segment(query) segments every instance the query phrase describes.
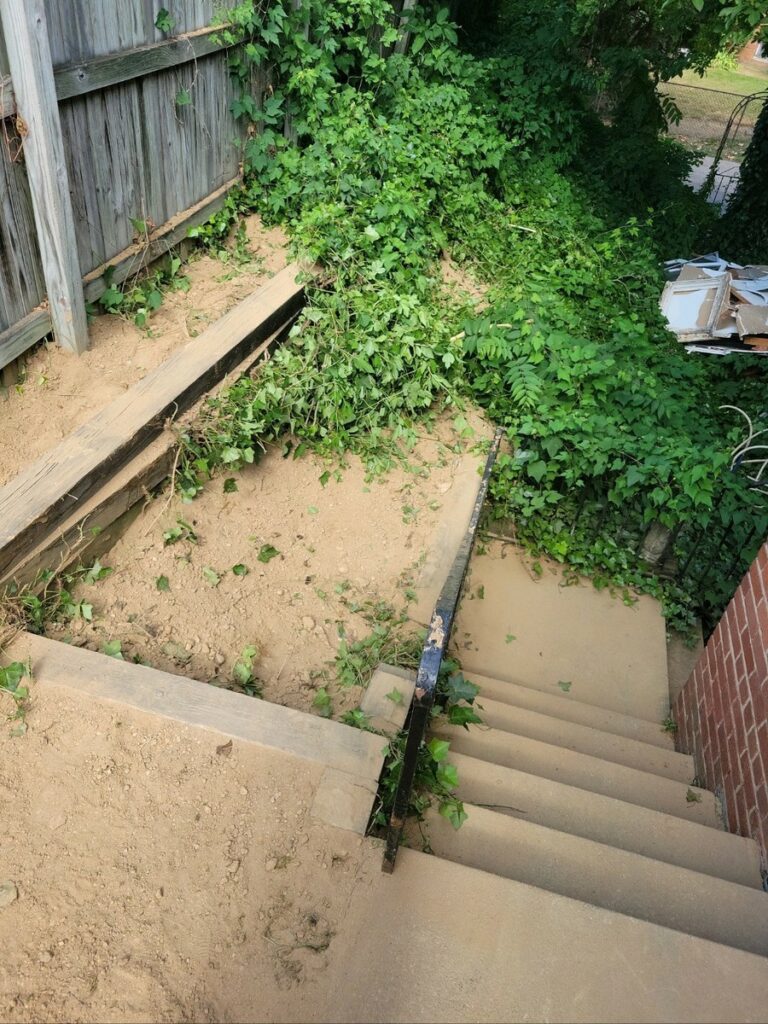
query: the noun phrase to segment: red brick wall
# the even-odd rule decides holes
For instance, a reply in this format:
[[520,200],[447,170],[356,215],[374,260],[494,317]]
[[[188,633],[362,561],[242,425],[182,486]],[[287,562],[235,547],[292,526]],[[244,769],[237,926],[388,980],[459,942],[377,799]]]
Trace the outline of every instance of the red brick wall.
[[678,725],[678,747],[695,756],[699,780],[719,795],[723,801],[730,831],[755,838],[762,847],[764,863],[768,866],[768,544],[765,544],[742,582],[673,706],[672,716]]

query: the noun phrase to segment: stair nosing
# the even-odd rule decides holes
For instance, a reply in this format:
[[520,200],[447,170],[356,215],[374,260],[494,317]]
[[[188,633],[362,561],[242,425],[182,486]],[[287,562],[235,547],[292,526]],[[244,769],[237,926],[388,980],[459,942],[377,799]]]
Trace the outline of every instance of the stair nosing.
[[[465,803],[548,828],[654,859],[757,890],[762,889],[759,848],[753,839],[713,828],[702,823],[673,815],[666,811],[631,803],[618,797],[595,792],[569,783],[547,778],[519,769],[484,761],[471,755],[454,752],[450,757],[460,773],[457,794]],[[751,873],[755,876],[753,883],[725,877],[718,872],[724,869],[712,862],[707,870],[621,845],[575,831],[565,827],[534,820],[527,816],[528,811],[503,810],[501,804],[484,804],[473,798],[465,799],[461,793],[466,770],[465,761],[491,770],[529,778],[547,787],[563,790],[565,799],[571,792],[595,802],[598,810],[604,810],[606,819],[612,820],[612,805],[620,804],[633,814],[637,814],[650,828],[651,822],[649,815],[659,819],[660,826],[669,821],[667,826],[692,831],[690,839],[701,838],[702,849],[713,850],[712,834],[720,838],[716,839],[717,860],[739,860],[739,873],[745,877]]]
[[[648,783],[664,784],[690,790],[712,802],[712,812],[716,824],[706,826],[722,830],[722,826],[717,817],[713,794],[709,791],[693,785],[688,786],[684,783],[600,758],[593,755],[586,754],[513,733],[487,727],[483,732],[486,736],[490,735],[515,737],[525,743],[534,744],[556,754],[564,754],[574,758],[585,759],[592,763],[593,767],[605,767],[613,773],[631,773],[638,776]],[[456,726],[444,725],[437,720],[432,725],[432,732],[451,742],[468,738],[476,742],[482,738],[476,733]],[[624,796],[618,797],[610,793],[603,793],[617,799],[621,799],[628,803],[636,803],[640,806],[649,806]],[[501,764],[499,762],[475,753],[467,755],[492,764]],[[670,811],[664,811],[672,816],[683,817]],[[589,789],[585,786],[580,785],[575,788]],[[573,781],[564,784],[574,785]],[[601,791],[588,789],[595,793]],[[657,806],[649,809],[659,809]],[[565,781],[558,779],[554,781]]]
[[[604,716],[618,725],[624,724],[625,730],[638,727],[647,732],[657,734],[659,740],[643,739],[638,741],[664,749],[674,749],[674,742],[664,731],[660,722],[656,722],[634,716],[573,697],[567,697],[520,682],[501,679],[492,675],[467,670],[463,673],[467,679],[479,687],[478,699],[482,699],[489,683],[512,688],[509,701],[497,695],[486,699],[492,699],[518,707],[525,707],[514,699],[521,690],[551,704],[553,708],[551,717],[556,717],[579,724],[587,724],[570,717],[568,713],[577,709],[585,709],[585,712]],[[611,734],[632,739],[639,738],[626,731],[616,732],[606,726],[600,729]],[[557,707],[567,712],[561,715],[554,713]],[[549,713],[536,708],[529,708],[543,714]]]
[[[614,757],[582,750],[574,746],[545,739],[540,742],[549,742],[553,745],[622,765],[687,784],[695,777],[695,768],[693,759],[690,755],[659,747],[631,737],[621,736],[579,723],[549,715],[539,711],[504,703],[491,698],[484,699],[480,693],[474,702],[481,713],[485,704],[494,705],[489,710],[503,712],[507,709],[522,716],[535,716],[544,725],[548,722],[565,730],[576,730],[577,737],[580,731],[586,741],[592,739],[597,745],[600,736],[607,737],[609,742],[620,744],[628,750],[634,750],[641,758],[645,752],[651,762],[655,758],[669,758],[671,765],[677,764],[682,772],[685,768],[686,780],[650,767],[644,768],[621,761],[615,761]],[[528,736],[514,728],[509,729],[502,725],[492,725],[488,727],[538,740],[539,736]]]
[[[567,836],[570,843],[578,846],[583,844],[585,849],[592,847],[599,847],[627,863],[639,859],[643,864],[656,865],[657,879],[659,871],[668,873],[669,886],[675,894],[681,892],[681,872],[689,880],[691,888],[695,887],[698,878],[699,883],[722,888],[721,892],[714,895],[727,901],[729,895],[752,901],[761,897],[765,899],[766,921],[768,921],[768,896],[764,894],[758,895],[755,889],[741,884],[699,872],[695,870],[664,862],[652,857],[619,848],[594,840],[574,835],[518,818],[512,818],[469,803],[464,805],[470,822],[472,815],[491,816],[503,820],[502,828],[511,829],[533,830],[534,836],[536,832],[544,833],[544,842],[555,843],[557,834]],[[500,875],[526,884],[577,900],[588,905],[610,910],[641,920],[649,921],[680,932],[760,955],[768,955],[768,925],[765,939],[766,945],[763,951],[742,945],[734,945],[733,941],[721,938],[714,938],[690,930],[690,923],[685,927],[659,920],[655,917],[642,915],[638,912],[597,903],[590,899],[531,881],[510,875]],[[492,874],[500,874],[490,868],[478,868]],[[451,856],[438,852],[437,856],[450,860]],[[617,876],[623,878],[630,873],[618,871]],[[438,818],[439,827],[446,823],[443,818]],[[514,841],[513,837],[508,841],[511,848]],[[687,909],[681,905],[683,915]],[[696,901],[692,901],[691,906],[697,906]],[[471,863],[467,866],[478,867]],[[502,837],[502,842],[507,841]]]

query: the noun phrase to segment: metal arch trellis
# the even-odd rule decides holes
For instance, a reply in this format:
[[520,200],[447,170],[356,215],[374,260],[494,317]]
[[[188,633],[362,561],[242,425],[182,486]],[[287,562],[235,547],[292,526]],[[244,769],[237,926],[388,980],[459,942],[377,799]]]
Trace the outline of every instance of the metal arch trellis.
[[701,189],[702,194],[709,197],[711,202],[725,202],[729,197],[731,191],[738,179],[738,173],[727,174],[719,171],[720,163],[727,146],[738,134],[741,129],[745,114],[753,102],[764,103],[768,98],[768,88],[745,96],[735,105],[728,120],[716,152],[709,172]]

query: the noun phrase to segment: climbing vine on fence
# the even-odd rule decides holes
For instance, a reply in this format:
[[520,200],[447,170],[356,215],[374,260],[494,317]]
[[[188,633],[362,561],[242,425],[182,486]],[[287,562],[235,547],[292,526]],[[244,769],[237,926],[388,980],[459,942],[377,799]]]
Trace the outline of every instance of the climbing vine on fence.
[[[192,497],[217,465],[237,466],[256,459],[259,441],[292,433],[302,442],[341,452],[352,447],[372,458],[437,401],[452,404],[471,396],[508,428],[512,451],[501,457],[493,489],[495,514],[512,518],[520,541],[603,583],[661,595],[678,624],[688,622],[700,596],[690,584],[660,583],[637,556],[642,535],[654,521],[669,526],[680,545],[697,543],[697,561],[719,564],[723,528],[744,539],[762,513],[728,460],[739,431],[718,406],[735,398],[753,414],[760,412],[765,373],[735,360],[695,361],[682,352],[659,318],[660,258],[691,253],[712,228],[712,212],[682,184],[692,159],[677,144],[650,131],[643,139],[602,123],[591,111],[589,66],[509,34],[480,54],[460,45],[457,30],[440,4],[418,3],[408,19],[408,51],[397,46],[400,30],[387,0],[256,4],[248,1],[227,12],[232,71],[239,85],[234,112],[254,125],[245,150],[246,186],[236,205],[288,226],[297,248],[331,271],[311,289],[308,307],[285,345],[254,379],[244,378],[210,406],[207,423],[187,436],[181,486]],[[488,286],[482,311],[450,296],[440,278],[438,259],[446,250]],[[705,596],[710,604],[722,603],[724,592]]]

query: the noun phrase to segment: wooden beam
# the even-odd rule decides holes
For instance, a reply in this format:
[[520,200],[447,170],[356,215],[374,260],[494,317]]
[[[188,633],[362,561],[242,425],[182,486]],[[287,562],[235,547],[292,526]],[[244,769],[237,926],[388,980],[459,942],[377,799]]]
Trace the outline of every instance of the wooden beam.
[[394,47],[394,53],[403,54],[407,51],[410,41],[410,33],[406,28],[410,11],[415,7],[415,0],[404,0],[400,13],[398,30],[401,33]]
[[55,69],[54,76],[58,98],[64,100],[79,96],[140,77],[190,62],[225,49],[233,44],[221,41],[220,34],[226,30],[226,25],[207,27],[154,44],[95,58],[76,64]]
[[44,0],[2,0],[0,12],[18,110],[19,130],[23,138],[23,148],[53,328],[58,342],[67,349],[80,353],[88,347],[87,324],[71,202],[45,15]]
[[[227,25],[204,27],[192,33],[184,34],[162,42],[99,57],[54,69],[54,80],[57,98],[61,101],[77,97],[153,73],[175,67],[227,49],[235,44],[222,41],[219,35]],[[16,101],[11,76],[0,76],[0,119],[14,115],[16,109]]]
[[304,285],[296,280],[302,269],[294,263],[277,275],[131,388],[0,489],[0,578],[4,577],[12,566],[24,561],[52,530],[93,494],[105,480],[162,430],[166,418],[182,411],[242,360],[253,348],[283,326],[304,304]]
[[151,233],[146,240],[132,245],[84,276],[85,297],[89,301],[95,301],[107,288],[103,275],[112,269],[112,283],[119,283],[167,253],[172,247],[187,238],[189,229],[205,222],[224,205],[229,190],[242,181],[241,177],[237,176],[191,207],[177,215]]
[[11,78],[7,75],[0,75],[0,120],[12,116],[16,110],[16,103]]
[[33,311],[19,321],[0,333],[0,369],[7,365],[51,332],[53,328],[50,313],[47,309],[40,308]]
[[[0,588],[13,581],[19,586],[30,587],[35,594],[43,590],[43,584],[36,583],[41,570],[50,570],[57,574],[73,564],[87,564],[110,549],[143,506],[145,498],[171,474],[179,443],[177,432],[167,425],[161,433],[100,485],[90,497],[76,505],[72,513],[57,525],[23,561],[14,563],[0,578]],[[251,372],[257,364],[269,358],[273,349],[285,340],[295,319],[290,319],[234,368],[222,382],[221,386],[231,385],[243,375]]]

